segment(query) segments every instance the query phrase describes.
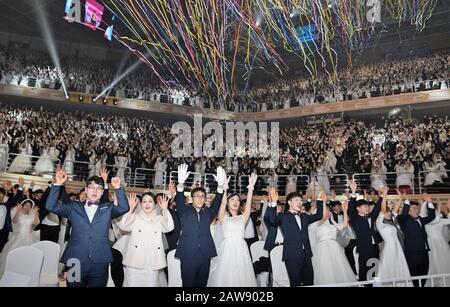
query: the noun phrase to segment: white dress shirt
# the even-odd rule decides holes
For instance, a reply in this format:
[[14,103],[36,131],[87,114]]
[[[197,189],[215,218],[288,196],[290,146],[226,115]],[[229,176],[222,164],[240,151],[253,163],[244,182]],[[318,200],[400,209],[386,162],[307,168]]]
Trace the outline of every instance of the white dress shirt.
[[92,223],[92,221],[94,217],[98,207],[98,205],[94,205],[94,204],[90,206],[86,202],[84,207],[90,222]]

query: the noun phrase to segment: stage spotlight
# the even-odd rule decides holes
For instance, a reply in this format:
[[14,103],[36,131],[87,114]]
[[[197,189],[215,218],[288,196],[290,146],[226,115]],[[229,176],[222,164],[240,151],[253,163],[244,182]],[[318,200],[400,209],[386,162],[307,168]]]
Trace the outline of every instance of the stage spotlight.
[[80,94],[79,97],[79,101],[82,102],[83,102],[84,98],[84,96]]
[[70,96],[66,93],[65,98],[67,100],[69,100]]
[[113,99],[113,104],[116,105],[117,105],[117,99]]
[[107,97],[103,98],[102,102],[105,106],[107,103],[107,98],[105,98]]
[[93,102],[95,105],[96,101],[96,97],[92,96],[91,97],[92,104]]

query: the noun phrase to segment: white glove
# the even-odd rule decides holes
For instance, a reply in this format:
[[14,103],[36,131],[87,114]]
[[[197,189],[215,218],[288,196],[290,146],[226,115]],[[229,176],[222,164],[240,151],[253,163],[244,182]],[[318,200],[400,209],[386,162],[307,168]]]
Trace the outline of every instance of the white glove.
[[178,166],[178,183],[179,185],[183,185],[184,184],[186,180],[189,176],[191,172],[187,172],[188,166],[187,164],[183,164]]
[[222,186],[224,187],[222,187],[224,191],[225,189],[225,191],[229,189],[229,184],[231,177],[230,175],[228,178],[227,176],[226,183]]
[[249,179],[249,185],[247,187],[248,190],[253,190],[257,180],[257,175],[256,173],[252,173]]
[[214,178],[217,183],[219,188],[223,188],[227,182],[227,179],[225,170],[220,166],[217,169],[217,175],[213,175]]

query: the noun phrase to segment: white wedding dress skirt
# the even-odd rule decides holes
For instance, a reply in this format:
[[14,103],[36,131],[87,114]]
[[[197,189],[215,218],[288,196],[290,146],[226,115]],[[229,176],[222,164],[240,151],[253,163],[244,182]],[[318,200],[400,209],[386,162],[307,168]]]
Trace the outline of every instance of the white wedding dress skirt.
[[314,285],[332,284],[352,282],[356,281],[356,277],[350,266],[345,254],[344,250],[340,244],[336,240],[338,231],[341,226],[334,223],[332,225],[329,221],[325,221],[324,223],[316,228],[316,239],[317,241],[314,248],[312,261],[314,272]]
[[245,225],[243,215],[230,217],[226,213],[222,227],[223,240],[220,244],[219,253],[211,268],[208,286],[211,287],[256,287],[257,283],[248,246],[244,239]]

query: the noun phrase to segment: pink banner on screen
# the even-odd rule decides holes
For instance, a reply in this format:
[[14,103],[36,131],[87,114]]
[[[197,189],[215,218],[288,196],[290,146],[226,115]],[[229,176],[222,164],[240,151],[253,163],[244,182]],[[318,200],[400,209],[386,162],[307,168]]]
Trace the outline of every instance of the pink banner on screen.
[[94,0],[86,0],[85,9],[85,24],[94,30],[99,26],[102,19],[103,12],[105,7]]

